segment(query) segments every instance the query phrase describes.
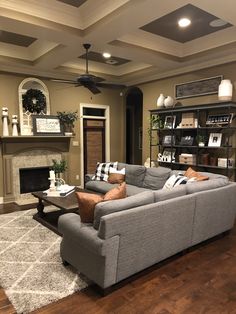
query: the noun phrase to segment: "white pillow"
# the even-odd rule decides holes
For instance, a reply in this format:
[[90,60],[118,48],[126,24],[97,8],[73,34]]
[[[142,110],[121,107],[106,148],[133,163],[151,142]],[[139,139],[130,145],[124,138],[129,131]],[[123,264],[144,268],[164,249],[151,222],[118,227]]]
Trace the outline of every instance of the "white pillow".
[[171,189],[181,184],[186,184],[188,180],[188,178],[182,175],[171,175],[173,176],[169,177],[167,181],[166,180],[164,187],[163,185],[163,189]]
[[125,168],[123,168],[120,170],[114,169],[116,168],[110,168],[109,171],[109,173],[114,174],[121,174],[125,175]]

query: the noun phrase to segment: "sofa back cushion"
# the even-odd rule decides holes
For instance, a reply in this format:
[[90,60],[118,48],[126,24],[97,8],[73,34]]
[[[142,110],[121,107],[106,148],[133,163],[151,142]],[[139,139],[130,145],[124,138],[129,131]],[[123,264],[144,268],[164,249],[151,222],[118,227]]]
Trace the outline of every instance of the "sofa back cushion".
[[146,191],[123,199],[111,201],[108,201],[100,203],[95,206],[94,219],[93,227],[98,230],[99,226],[101,217],[112,213],[137,207],[140,206],[152,203],[154,202],[154,195],[152,191]]
[[127,184],[143,187],[143,181],[145,176],[146,170],[147,169],[143,166],[139,165],[135,165],[120,163],[118,163],[118,169],[126,168],[125,169],[125,180]]
[[180,185],[172,189],[162,189],[155,191],[154,192],[154,196],[155,202],[163,201],[169,199],[171,199],[177,197],[183,196],[187,194],[186,185]]
[[213,178],[206,181],[199,181],[191,183],[186,185],[187,193],[188,194],[190,194],[202,191],[215,189],[220,187],[228,185],[229,181],[227,177],[222,176],[218,178]]
[[166,181],[169,177],[171,173],[171,169],[159,166],[160,167],[154,168],[147,168],[143,183],[143,187],[146,188],[156,190],[162,189]]

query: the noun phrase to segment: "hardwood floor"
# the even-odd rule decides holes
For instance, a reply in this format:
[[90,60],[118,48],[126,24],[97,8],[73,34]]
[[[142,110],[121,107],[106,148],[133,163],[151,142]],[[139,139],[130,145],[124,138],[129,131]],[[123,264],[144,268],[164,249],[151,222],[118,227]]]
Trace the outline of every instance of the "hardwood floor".
[[[104,313],[147,314],[197,314],[201,313],[214,314],[236,314],[236,225],[230,234],[205,245],[203,245],[182,256],[172,259],[160,267],[155,267],[136,279],[110,294],[103,297],[92,287],[72,295],[55,303],[50,304],[34,312],[34,314],[85,314],[106,314]],[[2,288],[0,291],[0,314],[4,314],[15,313]]]

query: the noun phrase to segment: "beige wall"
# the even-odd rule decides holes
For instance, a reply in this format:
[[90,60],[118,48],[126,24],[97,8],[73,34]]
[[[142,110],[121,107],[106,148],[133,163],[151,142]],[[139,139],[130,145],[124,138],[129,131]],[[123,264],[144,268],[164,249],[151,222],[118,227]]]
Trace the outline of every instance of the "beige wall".
[[[149,83],[140,85],[139,87],[143,93],[143,160],[144,162],[149,155],[149,139],[147,131],[149,124],[148,120],[149,114],[149,110],[157,108],[156,105],[156,101],[161,92],[166,96],[170,96],[174,97],[174,88],[175,84],[206,78],[219,75],[223,75],[224,78],[230,79],[234,86],[233,100],[236,101],[236,63],[231,64],[223,65],[212,68],[202,70],[187,74],[164,79]],[[203,96],[191,98],[184,99],[179,101],[183,105],[187,105],[204,104],[213,102],[218,101],[217,95],[209,95],[207,96]]]
[[[45,80],[44,81],[50,91],[51,114],[56,114],[57,111],[68,110],[79,110],[80,103],[97,104],[110,105],[111,129],[111,160],[115,160],[124,161],[125,144],[124,135],[125,137],[124,118],[125,111],[124,106],[125,100],[115,91],[103,90],[101,94],[95,96],[82,87],[77,88]],[[175,84],[186,82],[218,75],[222,75],[226,78],[230,79],[234,85],[234,95],[233,100],[236,100],[236,63],[232,63],[191,73],[140,85],[139,87],[143,93],[143,108],[144,112],[143,117],[143,161],[149,156],[149,144],[147,131],[149,112],[148,110],[156,108],[156,101],[160,93],[174,97],[174,88]],[[9,75],[0,75],[0,105],[9,107],[9,115],[18,114],[18,87],[20,83],[25,77]],[[80,147],[73,147],[72,144],[70,148],[69,171],[70,184],[80,184],[75,179],[75,174],[80,174]],[[217,95],[209,95],[181,100],[182,105],[201,104],[209,103],[217,101]],[[3,194],[2,173],[2,161],[0,158],[0,198]],[[79,121],[75,125],[76,136],[74,140],[79,141]],[[0,134],[2,134],[2,122],[0,128]]]
[[[53,82],[48,80],[43,80],[49,90],[51,110],[51,114],[56,114],[57,111],[79,110],[80,103],[110,105],[111,141],[111,160],[115,160],[124,161],[124,113],[123,98],[120,96],[118,91],[109,90],[103,89],[101,94],[94,95],[86,89],[82,87],[75,87]],[[0,75],[0,101],[1,107],[5,106],[9,108],[9,117],[13,114],[19,114],[18,95],[18,87],[24,78],[26,77],[9,75]],[[69,160],[69,183],[77,186],[80,182],[75,179],[75,174],[80,174],[80,145],[75,147],[72,146],[72,140],[71,141]],[[0,158],[0,198],[3,194],[2,167],[2,158]],[[75,130],[76,134],[74,140],[79,142],[79,127],[80,121],[78,120],[75,125]],[[0,135],[2,135],[2,122],[0,125]],[[10,127],[10,135],[11,133],[11,125]]]

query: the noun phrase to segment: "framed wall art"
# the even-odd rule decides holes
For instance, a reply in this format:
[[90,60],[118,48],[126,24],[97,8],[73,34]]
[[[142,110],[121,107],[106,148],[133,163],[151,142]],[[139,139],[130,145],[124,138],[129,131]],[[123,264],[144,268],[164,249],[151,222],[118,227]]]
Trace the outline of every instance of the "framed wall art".
[[54,135],[52,136],[59,135],[57,136],[63,135],[63,130],[59,119],[58,116],[48,115],[32,115],[33,130],[33,134],[36,135],[43,135],[47,136]]
[[199,80],[193,81],[188,82],[175,85],[175,98],[177,99],[188,98],[206,95],[213,94],[217,94],[219,85],[224,76],[220,75],[218,76],[212,77]]

